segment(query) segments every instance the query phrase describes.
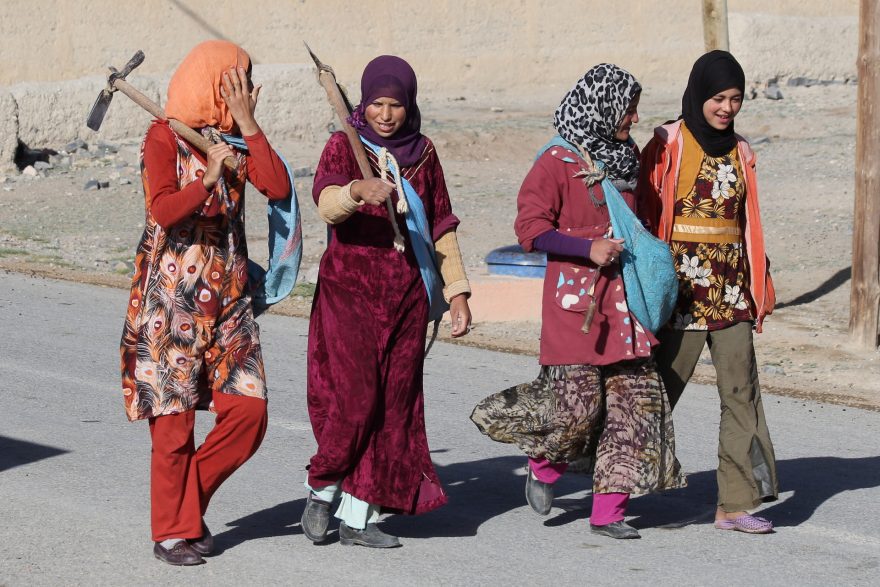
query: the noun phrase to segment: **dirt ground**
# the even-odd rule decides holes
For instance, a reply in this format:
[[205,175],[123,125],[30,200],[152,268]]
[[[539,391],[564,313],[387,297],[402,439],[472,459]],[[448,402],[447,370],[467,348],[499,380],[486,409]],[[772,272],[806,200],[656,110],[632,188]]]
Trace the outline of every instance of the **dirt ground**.
[[[764,391],[880,411],[880,352],[855,349],[848,337],[852,225],[856,87],[850,84],[806,87],[782,87],[783,100],[757,99],[746,101],[736,129],[750,138],[758,155],[760,195],[768,251],[778,296],[777,310],[766,320],[764,333],[755,339]],[[56,165],[33,176],[0,177],[0,268],[116,287],[127,287],[133,253],[143,226],[143,199],[137,165],[138,140],[99,150],[97,136],[88,150],[52,158]],[[493,95],[428,96],[420,100],[424,132],[434,139],[446,173],[455,212],[463,220],[458,232],[470,276],[486,275],[484,258],[491,249],[516,242],[512,229],[517,191],[536,151],[551,134],[552,113],[561,96],[511,96]],[[272,311],[306,317],[326,232],[311,200],[311,177],[303,176],[296,183],[302,213],[305,245],[300,284],[291,297]],[[539,324],[527,322],[478,323],[460,343],[537,355]],[[678,95],[646,91],[640,105],[641,120],[633,134],[641,146],[649,139],[653,127],[678,113]],[[263,202],[251,192],[247,212],[250,251],[255,260],[265,260],[265,218]],[[297,167],[314,167],[323,145],[276,141]],[[707,354],[698,367],[695,380],[711,384],[715,375]],[[84,190],[85,183],[92,178],[110,184],[106,189]],[[61,151],[64,145],[42,145]],[[445,327],[440,338],[449,338]]]

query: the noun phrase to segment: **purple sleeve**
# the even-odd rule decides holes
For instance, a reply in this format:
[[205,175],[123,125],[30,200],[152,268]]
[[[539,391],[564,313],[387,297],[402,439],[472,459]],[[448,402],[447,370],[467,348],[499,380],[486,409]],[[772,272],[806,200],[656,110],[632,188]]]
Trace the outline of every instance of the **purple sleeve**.
[[575,237],[563,234],[555,230],[548,230],[534,239],[534,248],[552,254],[561,256],[590,258],[589,257],[593,240],[589,239]]

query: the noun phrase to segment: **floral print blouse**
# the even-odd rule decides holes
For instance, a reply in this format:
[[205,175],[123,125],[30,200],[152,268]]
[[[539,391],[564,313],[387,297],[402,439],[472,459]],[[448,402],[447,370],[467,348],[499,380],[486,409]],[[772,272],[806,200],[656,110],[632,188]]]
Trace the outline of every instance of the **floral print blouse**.
[[[673,328],[680,330],[714,330],[726,327],[738,322],[753,320],[749,290],[747,257],[741,234],[742,218],[745,206],[746,187],[738,160],[736,148],[721,157],[712,157],[702,151],[690,132],[683,128],[686,149],[699,149],[701,158],[695,181],[689,184],[680,185],[675,204],[675,225],[670,246],[679,276],[679,297],[672,319]],[[680,176],[679,182],[688,180]]]

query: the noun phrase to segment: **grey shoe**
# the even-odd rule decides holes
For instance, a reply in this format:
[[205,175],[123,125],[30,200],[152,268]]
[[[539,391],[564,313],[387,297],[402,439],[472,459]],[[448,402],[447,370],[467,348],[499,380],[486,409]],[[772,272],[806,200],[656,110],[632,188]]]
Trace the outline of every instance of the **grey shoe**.
[[359,545],[372,548],[392,548],[402,546],[398,538],[381,531],[375,523],[367,523],[365,530],[359,530],[348,527],[344,522],[341,522],[339,528],[339,536],[341,545]]
[[550,512],[554,495],[552,484],[542,482],[536,479],[530,467],[526,466],[528,471],[525,489],[525,494],[527,502],[535,512],[541,515],[546,515]]
[[189,540],[188,541],[193,549],[201,555],[210,555],[214,549],[214,538],[204,522],[202,520],[202,535],[199,539]]
[[310,492],[307,501],[301,520],[301,525],[304,533],[308,539],[315,543],[321,542],[326,539],[330,516],[330,503],[320,500],[315,497],[314,493]]
[[590,523],[591,533],[607,536],[616,539],[639,539],[641,537],[637,529],[620,520],[606,525],[597,526]]

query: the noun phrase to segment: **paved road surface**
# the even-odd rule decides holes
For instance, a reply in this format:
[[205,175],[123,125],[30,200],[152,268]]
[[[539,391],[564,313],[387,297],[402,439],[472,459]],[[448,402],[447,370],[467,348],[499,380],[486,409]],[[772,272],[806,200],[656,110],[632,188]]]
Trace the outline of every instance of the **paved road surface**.
[[[618,541],[591,535],[585,522],[590,506],[588,477],[569,475],[558,486],[554,510],[544,519],[531,512],[523,498],[523,459],[514,448],[486,440],[467,419],[474,404],[488,393],[535,376],[535,359],[437,343],[426,365],[427,418],[433,455],[450,497],[450,505],[422,517],[389,517],[384,527],[401,536],[405,547],[387,552],[338,545],[314,546],[302,536],[299,520],[304,503],[303,468],[314,447],[305,409],[306,321],[270,315],[260,319],[271,396],[269,432],[260,451],[217,494],[206,518],[223,553],[197,568],[172,568],[153,560],[149,538],[148,435],[145,423],[128,423],[123,414],[118,379],[118,344],[126,298],[123,291],[0,273],[0,567],[0,585],[246,584],[487,585],[851,585],[880,583],[880,528],[875,511],[880,500],[880,414],[771,396],[764,400],[779,462],[783,498],[763,511],[779,526],[776,535],[755,536],[715,530],[711,525],[718,407],[712,388],[691,385],[675,416],[680,461],[690,474],[688,489],[635,499],[630,505],[631,523],[643,530],[640,541]],[[204,434],[211,420],[200,414],[199,433]]]

